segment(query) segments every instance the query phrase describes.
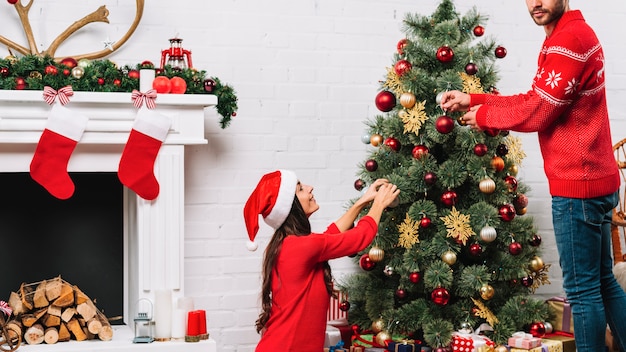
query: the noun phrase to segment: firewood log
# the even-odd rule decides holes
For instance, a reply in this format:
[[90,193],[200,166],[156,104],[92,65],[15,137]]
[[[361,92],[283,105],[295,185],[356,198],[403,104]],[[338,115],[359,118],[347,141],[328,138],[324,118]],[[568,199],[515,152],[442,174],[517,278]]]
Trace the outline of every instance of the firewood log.
[[25,308],[29,310],[33,309],[33,304],[32,289],[30,286],[26,286],[23,282],[20,287],[20,292],[19,294],[23,304]]
[[73,318],[76,313],[77,313],[75,308],[71,307],[69,307],[64,309],[61,315],[62,320],[67,323],[68,322]]
[[103,341],[109,341],[112,339],[113,335],[113,330],[108,319],[106,317],[101,311],[97,310],[96,312],[96,316],[99,321],[100,321],[101,325],[100,331],[98,333],[98,338]]
[[55,327],[60,325],[61,319],[59,316],[57,316],[49,314],[45,314],[42,318],[41,320],[42,324],[46,327]]
[[12,309],[14,314],[17,316],[23,313],[32,308],[27,308],[24,304],[21,298],[18,293],[14,292],[11,292],[10,295],[8,304]]
[[62,280],[60,276],[56,277],[56,278],[48,280],[47,281],[45,289],[46,289],[46,297],[48,301],[53,301],[58,298],[61,294],[62,286]]
[[44,340],[44,330],[41,324],[34,324],[33,326],[29,327],[26,331],[24,335],[24,339],[28,344],[32,345],[41,344]]
[[90,320],[96,315],[96,311],[97,309],[90,300],[89,300],[85,302],[77,305],[76,310],[84,319],[85,321],[89,321]]
[[53,315],[54,316],[61,317],[62,311],[63,310],[59,307],[53,305],[49,305],[47,308],[47,314]]
[[56,328],[52,327],[46,328],[46,329],[44,333],[44,342],[47,344],[56,344],[59,340],[59,333]]
[[52,304],[59,307],[67,307],[75,303],[74,295],[74,291],[71,285],[64,283],[63,282],[60,296],[55,300],[54,300]]
[[98,334],[102,328],[102,324],[98,318],[97,318],[94,313],[94,317],[86,323],[88,331],[94,335]]
[[31,327],[32,326],[45,314],[47,310],[45,309],[40,309],[40,310],[30,313],[23,314],[21,315],[21,319],[23,326],[27,327]]
[[83,329],[80,323],[77,318],[72,318],[67,324],[67,326],[69,330],[74,336],[77,341],[82,341],[86,339],[87,337],[83,330]]
[[10,337],[18,336],[16,335],[22,336],[23,331],[23,327],[21,323],[21,322],[18,321],[13,319],[14,320],[11,320],[6,323],[6,327],[11,335],[13,335]]
[[75,303],[73,304],[79,305],[85,302],[90,301],[90,298],[85,294],[75,285],[73,287],[75,295]]
[[46,293],[45,289],[46,285],[46,280],[41,281],[35,290],[33,298],[33,301],[35,308],[39,308],[46,307],[50,304],[46,297]]
[[70,340],[71,339],[71,335],[66,325],[66,323],[62,323],[59,327],[58,333],[59,331],[59,337],[58,341],[61,342],[65,342]]

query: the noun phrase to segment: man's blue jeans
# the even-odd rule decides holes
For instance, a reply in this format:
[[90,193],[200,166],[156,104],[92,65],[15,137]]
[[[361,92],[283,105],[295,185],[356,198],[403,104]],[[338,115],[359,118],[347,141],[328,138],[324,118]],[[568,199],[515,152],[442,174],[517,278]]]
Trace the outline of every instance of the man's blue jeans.
[[555,237],[563,275],[563,287],[567,298],[570,302],[574,321],[574,334],[578,352],[597,352],[605,350],[605,342],[606,324],[608,323],[615,337],[626,351],[626,294],[616,281],[612,273],[613,268],[610,226],[612,210],[617,204],[619,194],[615,193],[607,196],[588,199],[579,199],[559,197],[552,197],[552,211]]

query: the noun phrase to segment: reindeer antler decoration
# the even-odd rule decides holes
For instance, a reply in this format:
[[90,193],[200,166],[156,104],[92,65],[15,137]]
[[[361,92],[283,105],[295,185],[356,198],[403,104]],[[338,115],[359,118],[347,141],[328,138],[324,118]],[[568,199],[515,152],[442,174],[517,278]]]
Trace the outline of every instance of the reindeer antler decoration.
[[[21,21],[28,41],[29,48],[20,45],[0,35],[0,42],[8,47],[23,55],[51,56],[57,61],[64,58],[54,56],[58,47],[70,36],[81,28],[90,23],[95,22],[102,22],[109,23],[108,16],[109,12],[104,5],[99,7],[98,9],[72,24],[51,43],[48,49],[41,52],[38,51],[29,19],[28,14],[32,5],[35,0],[29,0],[25,6],[20,0],[14,5]],[[121,47],[132,35],[136,29],[142,17],[144,6],[144,0],[136,0],[136,13],[134,21],[124,36],[107,48],[103,50],[85,54],[77,55],[67,55],[63,57],[72,57],[77,60],[84,59],[97,59],[105,57]]]

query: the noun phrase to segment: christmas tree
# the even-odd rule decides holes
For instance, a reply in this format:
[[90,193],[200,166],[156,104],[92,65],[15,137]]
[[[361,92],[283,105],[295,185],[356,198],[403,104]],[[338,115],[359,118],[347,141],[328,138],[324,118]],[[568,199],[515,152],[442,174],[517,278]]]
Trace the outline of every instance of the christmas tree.
[[387,178],[402,190],[397,205],[388,209],[380,223],[378,235],[371,246],[356,256],[362,270],[339,283],[349,300],[341,306],[347,310],[350,323],[363,334],[371,333],[374,341],[381,345],[397,336],[418,339],[435,348],[444,348],[451,343],[453,332],[459,330],[472,331],[486,322],[492,329],[487,335],[498,344],[504,344],[514,332],[524,330],[542,335],[548,311],[544,302],[532,297],[537,287],[548,282],[548,267],[540,258],[541,237],[537,234],[531,217],[526,215],[528,187],[516,179],[518,168],[525,155],[519,138],[504,131],[491,130],[477,131],[463,125],[462,114],[446,114],[439,106],[441,92],[455,89],[470,93],[498,94],[496,60],[506,57],[506,49],[488,36],[483,38],[487,18],[474,8],[461,17],[451,0],[443,0],[432,15],[407,14],[403,22],[405,37],[398,42],[397,49],[375,101],[382,113],[367,122],[368,130],[363,137],[363,142],[369,144],[367,160],[361,165],[355,188],[361,190],[376,179]]

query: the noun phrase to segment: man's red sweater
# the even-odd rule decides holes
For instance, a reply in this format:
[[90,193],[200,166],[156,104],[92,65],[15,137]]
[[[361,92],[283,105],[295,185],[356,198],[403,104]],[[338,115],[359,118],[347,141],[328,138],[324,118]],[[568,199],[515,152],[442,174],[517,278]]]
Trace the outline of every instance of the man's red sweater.
[[595,34],[585,21],[580,11],[574,10],[564,13],[549,36],[545,40],[538,59],[538,69],[533,81],[532,90],[524,94],[505,96],[478,94],[471,94],[471,106],[483,104],[476,114],[478,127],[525,132],[537,132],[551,195],[572,198],[589,198],[607,195],[617,191],[620,182],[619,174],[613,153],[605,92],[605,61],[602,48]]
[[376,222],[370,216],[365,216],[350,230],[340,233],[335,224],[331,224],[323,234],[313,234],[306,236],[289,236],[284,239],[272,276],[272,305],[270,317],[256,350],[258,352],[292,351],[313,352],[322,351],[324,347],[326,320],[330,297],[325,287],[323,263],[329,260],[353,254],[366,248],[374,238],[378,230]]

